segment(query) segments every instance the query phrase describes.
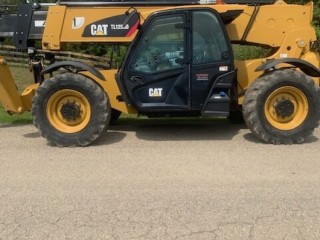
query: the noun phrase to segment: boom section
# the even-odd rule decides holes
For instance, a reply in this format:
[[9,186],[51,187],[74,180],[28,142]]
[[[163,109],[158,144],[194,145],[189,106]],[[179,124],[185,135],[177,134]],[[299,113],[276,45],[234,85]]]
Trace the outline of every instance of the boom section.
[[32,45],[35,40],[42,40],[42,48],[49,50],[59,50],[64,43],[128,43],[132,42],[144,21],[153,13],[170,10],[188,8],[212,8],[219,12],[225,21],[226,28],[231,42],[246,44],[254,44],[270,46],[276,48],[284,47],[292,52],[301,47],[308,51],[311,42],[316,41],[316,35],[311,23],[313,10],[313,4],[301,5],[290,5],[278,0],[275,4],[257,5],[223,4],[224,5],[205,4],[211,1],[172,1],[170,4],[166,1],[145,4],[141,2],[121,3],[108,2],[100,3],[81,3],[63,2],[59,5],[55,4],[49,4],[36,9],[31,4],[19,6],[18,14],[6,14],[1,16],[0,23],[0,37],[13,37],[16,48],[25,49]]

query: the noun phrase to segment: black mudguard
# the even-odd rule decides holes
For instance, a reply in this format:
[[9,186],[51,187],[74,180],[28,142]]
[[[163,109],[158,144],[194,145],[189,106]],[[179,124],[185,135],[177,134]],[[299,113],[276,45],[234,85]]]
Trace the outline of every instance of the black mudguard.
[[292,65],[293,66],[298,68],[307,75],[311,76],[312,77],[320,77],[320,69],[319,69],[313,65],[306,61],[300,59],[292,58],[284,58],[282,59],[272,60],[265,63],[259,66],[255,71],[264,71],[275,68],[278,64],[283,64],[283,63]]
[[50,65],[44,68],[44,69],[41,73],[42,75],[46,74],[51,73],[61,68],[63,68],[67,69],[67,67],[74,67],[76,70],[76,72],[84,71],[88,71],[89,72],[98,78],[104,81],[105,81],[105,79],[103,75],[96,69],[93,67],[81,62],[69,61],[60,61],[62,62],[57,62]]
[[229,10],[225,12],[219,13],[224,23],[227,24],[231,23],[233,20],[240,16],[243,12],[243,10]]

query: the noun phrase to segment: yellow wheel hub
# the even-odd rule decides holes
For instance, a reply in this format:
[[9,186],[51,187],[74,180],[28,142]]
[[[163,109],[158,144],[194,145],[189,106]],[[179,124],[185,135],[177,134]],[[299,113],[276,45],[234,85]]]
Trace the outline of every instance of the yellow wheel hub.
[[304,93],[299,89],[295,87],[291,86],[286,86],[279,88],[272,92],[267,99],[264,106],[264,110],[266,118],[271,125],[276,128],[280,130],[292,130],[298,127],[306,120],[309,110],[309,104],[307,99]]
[[89,103],[87,99],[84,95],[77,91],[69,89],[60,90],[51,96],[47,104],[46,112],[48,120],[53,127],[58,130],[64,133],[73,133],[78,132],[82,130],[86,127],[90,120],[91,114],[91,108]]

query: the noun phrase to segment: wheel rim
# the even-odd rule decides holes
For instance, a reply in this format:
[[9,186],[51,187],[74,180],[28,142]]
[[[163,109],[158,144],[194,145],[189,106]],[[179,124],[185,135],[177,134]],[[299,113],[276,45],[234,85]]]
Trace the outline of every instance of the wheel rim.
[[73,133],[78,132],[82,130],[86,127],[90,120],[91,112],[91,108],[89,102],[85,96],[79,92],[74,90],[68,89],[64,89],[57,92],[51,96],[47,104],[46,112],[48,120],[53,127],[58,130],[65,133]]
[[307,98],[303,92],[299,89],[295,87],[291,86],[284,86],[272,92],[267,99],[265,103],[264,110],[267,121],[274,127],[280,130],[292,130],[298,127],[306,120],[309,110],[309,104]]

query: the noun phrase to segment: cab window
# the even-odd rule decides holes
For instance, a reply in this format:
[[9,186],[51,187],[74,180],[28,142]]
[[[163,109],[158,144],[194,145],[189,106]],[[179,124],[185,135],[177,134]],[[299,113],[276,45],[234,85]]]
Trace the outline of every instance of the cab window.
[[154,20],[141,40],[129,65],[130,70],[145,73],[154,73],[182,68],[184,65],[183,61],[178,61],[184,58],[185,52],[184,48],[185,38],[185,31],[183,27],[185,17],[182,15],[171,17],[167,16]]
[[219,21],[213,13],[209,11],[197,11],[193,13],[192,24],[193,36],[193,56],[192,60],[193,64],[201,64],[219,61],[224,60],[229,57],[227,53],[229,52],[228,47],[223,30]]

